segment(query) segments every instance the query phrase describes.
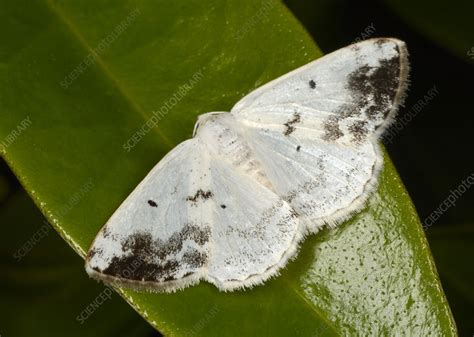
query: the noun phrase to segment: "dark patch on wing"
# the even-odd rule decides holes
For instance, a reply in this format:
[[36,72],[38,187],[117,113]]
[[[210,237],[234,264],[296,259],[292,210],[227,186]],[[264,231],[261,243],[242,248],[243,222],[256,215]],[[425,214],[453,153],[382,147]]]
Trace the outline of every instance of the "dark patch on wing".
[[120,257],[114,256],[108,267],[103,270],[96,270],[105,274],[132,280],[157,281],[166,281],[175,280],[178,276],[178,271],[198,268],[207,263],[208,257],[205,251],[200,252],[195,248],[188,248],[183,254],[182,259],[176,259],[176,255],[182,251],[184,241],[189,240],[194,241],[197,245],[203,246],[210,241],[210,227],[199,227],[194,225],[188,224],[182,230],[171,235],[167,240],[153,239],[151,233],[139,232],[132,234],[125,239],[121,241],[122,249],[125,255]]
[[[352,137],[353,142],[361,143],[366,139],[369,133],[368,123],[362,122],[367,118],[375,122],[375,129],[382,123],[391,111],[399,86],[400,59],[399,48],[395,44],[396,55],[389,59],[380,60],[380,64],[376,67],[372,67],[366,64],[361,66],[349,75],[346,87],[351,93],[351,99],[353,103],[349,103],[343,104],[333,116],[328,117],[324,123],[324,132],[323,139],[327,141],[334,141],[344,136],[339,124],[343,119],[351,118],[360,119],[348,127]],[[377,41],[383,44],[387,41]],[[365,116],[360,115],[365,111]]]
[[97,255],[101,255],[103,254],[103,250],[101,248],[97,248],[95,247],[91,249],[88,253],[88,258],[91,259],[96,255],[99,254]]
[[315,81],[311,79],[309,82],[309,85],[311,89],[315,89],[316,87],[316,83]]
[[330,117],[324,122],[323,128],[324,127],[325,134],[322,136],[323,140],[331,142],[336,140],[343,136],[345,136],[344,135],[339,126],[339,121],[342,117],[340,116],[335,115]]
[[365,140],[369,130],[368,131],[367,125],[367,121],[359,120],[352,123],[349,127],[349,131],[353,137],[352,140],[353,142],[358,143],[362,142]]
[[104,238],[108,238],[111,234],[111,233],[108,227],[107,226],[103,229],[102,234],[102,235]]
[[296,148],[296,152],[297,150],[299,152],[301,148],[301,147],[299,144]]
[[201,189],[199,189],[195,194],[194,196],[189,196],[185,199],[188,201],[197,202],[198,199],[201,198],[204,200],[206,200],[212,197],[213,197],[213,193],[210,191],[204,191]]
[[183,254],[182,261],[188,265],[192,268],[196,269],[203,266],[207,263],[208,258],[207,254],[206,254],[195,249],[190,249],[192,250],[189,250]]
[[154,201],[150,199],[149,201],[148,199],[148,204],[152,207],[157,207],[157,203]]
[[367,65],[362,66],[350,74],[347,87],[351,91],[356,103],[357,110],[361,111],[366,110],[367,117],[373,120],[377,120],[381,118],[386,118],[391,109],[399,87],[400,57],[398,47],[396,45],[397,55],[389,59],[380,60],[380,65],[376,67],[371,67]]
[[[174,259],[166,261],[160,264],[151,262],[147,259],[144,259],[140,256],[138,257],[131,255],[130,256],[118,257],[114,257],[108,267],[102,271],[102,273],[116,277],[139,281],[168,281],[175,280],[175,275],[179,268],[179,263]],[[136,266],[134,269],[129,266]]]
[[301,116],[299,113],[295,112],[292,119],[285,123],[284,122],[284,126],[286,126],[286,128],[284,132],[284,135],[287,136],[289,135],[295,130],[294,125],[300,122],[301,120]]
[[222,207],[220,208],[225,209],[227,206],[223,204],[219,206]]

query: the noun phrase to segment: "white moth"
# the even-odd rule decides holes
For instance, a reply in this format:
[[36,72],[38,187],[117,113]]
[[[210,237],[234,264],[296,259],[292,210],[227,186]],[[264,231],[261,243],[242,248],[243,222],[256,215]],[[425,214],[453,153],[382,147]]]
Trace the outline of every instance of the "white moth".
[[299,245],[307,234],[315,233],[325,225],[335,226],[363,207],[366,200],[375,187],[384,159],[377,141],[384,129],[392,122],[406,90],[408,72],[407,49],[402,41],[390,38],[379,38],[364,41],[341,49],[297,69],[257,89],[239,101],[229,113],[213,112],[199,116],[192,138],[181,143],[161,160],[123,203],[97,235],[88,254],[85,268],[92,277],[134,288],[161,291],[173,291],[205,280],[226,291],[257,285],[277,274],[297,253]]

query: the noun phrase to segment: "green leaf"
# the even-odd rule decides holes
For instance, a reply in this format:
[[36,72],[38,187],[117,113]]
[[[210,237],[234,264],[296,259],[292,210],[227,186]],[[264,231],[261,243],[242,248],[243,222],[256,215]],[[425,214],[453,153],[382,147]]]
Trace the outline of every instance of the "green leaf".
[[471,315],[474,311],[474,291],[472,286],[474,283],[474,271],[472,267],[472,256],[474,256],[474,225],[455,225],[457,226],[434,227],[428,231],[428,238],[437,262],[441,279],[446,290],[446,294],[451,305],[453,313],[458,325],[460,335],[465,336],[471,336],[474,330],[474,322]]
[[[227,111],[242,96],[264,83],[321,55],[314,43],[284,6],[275,1],[189,1],[185,2],[147,1],[29,1],[27,5],[2,0],[0,40],[7,42],[0,46],[0,96],[1,108],[0,139],[11,139],[12,130],[17,130],[15,139],[3,144],[4,157],[41,210],[69,244],[83,257],[98,230],[136,185],[166,152],[190,135],[197,115],[209,111]],[[379,189],[366,210],[335,230],[323,232],[306,240],[299,255],[279,277],[251,290],[220,294],[215,287],[204,283],[173,294],[153,294],[119,290],[125,299],[147,320],[166,335],[241,336],[290,336],[368,334],[456,335],[455,327],[443,293],[417,215],[388,157]],[[99,49],[102,39],[111,42],[86,65],[91,48]],[[119,36],[106,38],[124,20],[130,23]],[[154,113],[158,120],[152,129],[143,126]],[[77,74],[76,79],[66,86],[60,84],[68,74]],[[28,116],[31,125],[18,128]]]
[[448,3],[438,0],[433,1],[429,0],[414,1],[406,0],[385,0],[387,4],[405,20],[410,25],[439,45],[446,48],[466,60],[474,63],[474,41],[473,36],[474,30],[472,26],[472,13],[474,13],[474,2],[462,0],[455,0]]
[[86,336],[90,337],[127,336],[151,336],[153,329],[149,326],[114,293],[106,290],[104,286],[91,282],[83,272],[81,259],[68,248],[44,219],[39,211],[23,190],[13,194],[6,203],[0,205],[0,221],[3,233],[0,237],[0,257],[2,273],[0,292],[1,301],[0,310],[0,332],[2,336],[39,337]]

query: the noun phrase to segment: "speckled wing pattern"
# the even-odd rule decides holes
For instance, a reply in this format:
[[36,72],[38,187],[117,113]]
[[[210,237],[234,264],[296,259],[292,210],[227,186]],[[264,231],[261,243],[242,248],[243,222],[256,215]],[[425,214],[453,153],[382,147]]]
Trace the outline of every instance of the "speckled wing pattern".
[[315,232],[324,224],[335,225],[362,207],[377,181],[383,160],[377,140],[383,131],[393,120],[398,107],[403,99],[407,83],[408,69],[407,51],[404,43],[400,40],[379,38],[368,40],[339,50],[323,57],[261,87],[239,101],[231,112],[246,130],[245,137],[260,161],[277,194],[291,204],[309,232]]
[[160,161],[122,204],[96,236],[86,259],[86,270],[92,277],[134,288],[161,291],[173,291],[205,280],[225,291],[254,286],[277,274],[297,252],[299,244],[305,235],[316,232],[324,225],[334,226],[362,208],[366,199],[375,188],[383,160],[377,139],[392,120],[404,96],[408,73],[407,51],[403,41],[387,38],[369,40],[338,50],[289,73],[252,92],[237,103],[230,113],[210,113],[199,116],[193,138],[180,144]]

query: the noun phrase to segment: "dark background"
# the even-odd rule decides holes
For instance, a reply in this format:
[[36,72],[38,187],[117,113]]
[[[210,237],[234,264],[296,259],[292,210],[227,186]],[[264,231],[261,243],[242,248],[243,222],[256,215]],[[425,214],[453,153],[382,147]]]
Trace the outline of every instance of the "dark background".
[[[473,103],[474,55],[470,60],[467,47],[464,55],[458,51],[454,51],[444,42],[438,41],[384,2],[371,0],[365,1],[335,0],[304,1],[286,0],[286,4],[313,37],[325,54],[349,44],[364,34],[367,27],[374,27],[375,31],[370,37],[386,36],[399,38],[406,42],[410,53],[411,71],[411,81],[405,106],[399,113],[400,117],[409,113],[414,104],[422,99],[434,85],[439,93],[408,123],[396,134],[391,142],[385,145],[413,201],[422,221],[432,213],[449,194],[453,190],[474,171],[474,160],[471,136],[474,125]],[[445,291],[461,335],[471,336],[474,332],[474,292],[471,288],[474,283],[472,256],[474,249],[474,223],[472,208],[474,204],[474,188],[471,188],[456,201],[456,205],[447,210],[426,232]],[[4,162],[0,160],[0,205],[22,188]],[[122,306],[125,312],[127,305],[116,298],[109,306]],[[138,316],[136,321],[128,322],[127,326],[145,324]],[[472,30],[466,33],[474,45],[474,34]],[[64,254],[75,255],[64,244]],[[446,20],[458,20],[446,15]],[[156,335],[150,328],[149,335]],[[98,286],[96,292],[100,292],[102,288]],[[456,6],[455,0],[450,6]],[[474,15],[472,10],[468,15]]]

